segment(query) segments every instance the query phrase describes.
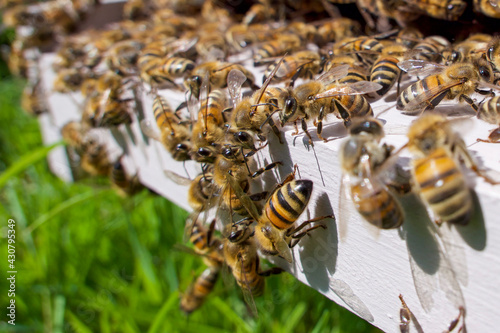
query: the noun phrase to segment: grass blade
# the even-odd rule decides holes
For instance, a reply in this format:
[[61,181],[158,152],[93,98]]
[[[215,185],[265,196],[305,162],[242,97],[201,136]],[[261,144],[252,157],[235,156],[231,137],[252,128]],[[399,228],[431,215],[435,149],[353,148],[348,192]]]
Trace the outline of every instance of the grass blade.
[[25,235],[33,232],[37,228],[56,215],[69,208],[70,208],[87,200],[109,192],[112,190],[102,190],[97,192],[91,191],[73,197],[63,202],[56,206],[48,212],[42,215],[38,218],[28,227],[24,231]]
[[218,308],[221,313],[230,321],[234,323],[235,327],[239,328],[247,332],[251,332],[252,330],[248,323],[243,320],[227,303],[220,299],[221,298],[215,297],[217,298],[213,298],[211,302],[214,306]]
[[179,293],[174,291],[166,301],[162,307],[158,312],[155,317],[153,322],[150,327],[148,331],[148,333],[152,333],[159,332],[159,330],[160,326],[165,319],[168,319],[166,315],[172,308],[178,304],[179,297]]
[[0,189],[5,186],[9,179],[14,176],[21,172],[36,162],[46,157],[47,154],[54,148],[60,145],[64,145],[64,141],[60,141],[49,146],[45,146],[28,153],[23,156],[0,175]]

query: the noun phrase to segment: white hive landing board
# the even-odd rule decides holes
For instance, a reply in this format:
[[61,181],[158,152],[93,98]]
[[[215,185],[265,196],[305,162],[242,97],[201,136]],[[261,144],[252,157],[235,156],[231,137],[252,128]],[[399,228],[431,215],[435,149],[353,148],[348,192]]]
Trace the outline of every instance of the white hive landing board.
[[[312,217],[334,214],[338,220],[325,220],[326,230],[319,229],[311,233],[311,237],[304,237],[294,251],[294,263],[290,265],[276,257],[274,261],[303,282],[387,332],[397,332],[399,328],[399,313],[401,304],[397,295],[402,294],[424,332],[442,332],[458,314],[458,305],[467,309],[466,325],[469,332],[497,332],[496,318],[500,318],[500,291],[498,287],[500,271],[500,185],[493,186],[470,174],[477,198],[474,220],[467,227],[441,226],[439,237],[425,210],[413,194],[401,199],[407,215],[404,225],[398,230],[382,231],[375,236],[349,200],[343,200],[339,209],[341,175],[338,158],[338,151],[346,132],[339,120],[331,116],[326,123],[324,137],[339,139],[328,142],[314,141],[315,154],[308,146],[304,135],[291,136],[293,129],[287,127],[284,132],[286,144],[280,144],[273,135],[269,135],[269,145],[256,155],[260,166],[273,161],[281,161],[284,165],[261,176],[264,189],[269,189],[293,170],[293,165],[298,164],[301,178],[314,181],[314,192],[309,207],[297,223]],[[165,175],[164,170],[172,171],[182,176],[194,178],[200,167],[191,161],[184,163],[174,161],[159,143],[147,138],[140,132],[139,119],[153,119],[151,96],[143,92],[139,94],[143,104],[131,126],[120,126],[112,131],[112,137],[127,156],[128,171],[137,172],[142,183],[185,209],[189,209],[186,199],[187,187],[178,184]],[[475,142],[478,137],[485,138],[494,127],[472,117],[458,128],[470,150],[482,166],[498,171],[500,167],[500,145]],[[387,142],[400,148],[407,140],[404,133],[415,117],[405,116],[393,107],[380,117],[386,124]],[[72,115],[78,115],[76,104],[53,93],[49,98],[53,128],[41,120],[43,131],[53,131],[60,126]],[[169,100],[174,108],[184,100],[183,94],[161,91]],[[382,99],[374,104],[375,114],[395,104],[393,100]],[[348,228],[345,239],[339,240],[338,223],[340,219],[347,220]],[[48,72],[51,55],[43,55],[42,61]],[[49,73],[44,71],[44,83],[50,88]],[[404,152],[399,159],[404,160],[408,155]],[[410,332],[418,332],[413,326]],[[314,138],[314,129],[310,126]]]

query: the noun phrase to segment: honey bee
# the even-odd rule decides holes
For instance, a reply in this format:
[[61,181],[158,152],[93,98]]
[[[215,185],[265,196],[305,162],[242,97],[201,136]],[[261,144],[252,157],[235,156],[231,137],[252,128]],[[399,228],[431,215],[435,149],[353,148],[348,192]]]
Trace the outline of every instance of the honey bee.
[[159,95],[156,95],[153,102],[153,111],[160,133],[158,133],[152,128],[152,124],[146,120],[141,121],[141,128],[144,134],[160,142],[172,156],[176,161],[184,161],[190,159],[191,143],[190,141],[191,133],[185,121],[182,120],[171,108],[166,99]]
[[121,75],[131,75],[136,73],[136,66],[139,55],[140,50],[144,47],[144,43],[134,40],[124,40],[126,41],[121,41],[112,46],[107,52],[105,57],[105,61],[109,69],[116,72]]
[[432,62],[441,62],[446,59],[442,55],[443,51],[450,47],[450,42],[443,37],[439,36],[428,36],[416,45],[411,50],[407,56],[408,59],[421,60]]
[[70,121],[62,127],[61,132],[62,137],[67,144],[75,149],[79,155],[81,155],[83,146],[85,131],[83,126],[81,122],[74,121]]
[[479,60],[485,54],[487,46],[488,41],[479,41],[475,39],[474,35],[469,38],[461,42],[454,45],[449,58],[448,61],[452,63],[457,62],[464,62],[468,61],[471,62]]
[[326,228],[324,224],[319,224],[302,231],[301,230],[313,222],[328,218],[334,218],[334,215],[317,217],[311,220],[305,221],[300,226],[294,226],[294,224],[307,207],[313,188],[313,182],[309,180],[295,180],[296,165],[293,172],[285,178],[285,180],[269,193],[261,213],[260,213],[250,197],[246,195],[234,176],[229,175],[227,179],[251,217],[257,224],[255,228],[255,239],[261,251],[266,254],[273,255],[278,255],[291,263],[292,259],[291,248],[298,244],[300,239],[311,231],[318,228]]
[[264,277],[273,274],[278,274],[284,271],[280,268],[274,267],[262,272],[260,265],[260,261],[251,228],[244,224],[235,224],[231,226],[231,230],[228,236],[224,241],[223,251],[225,262],[231,270],[236,281],[241,288],[245,299],[247,303],[251,307],[253,312],[256,313],[255,305],[253,301],[253,297],[262,295],[265,287],[265,281]]
[[[497,96],[490,98],[482,103],[481,104],[478,111],[477,117],[482,120],[491,124],[500,125],[500,96]],[[487,140],[482,139],[478,139],[478,141],[485,142],[496,143],[500,143],[500,127],[490,132]]]
[[190,91],[191,95],[199,99],[203,79],[208,75],[209,86],[213,89],[219,89],[227,86],[227,77],[231,70],[236,69],[240,70],[245,76],[253,89],[256,86],[254,85],[255,79],[253,74],[240,64],[216,61],[202,63],[196,67],[191,71],[191,76],[186,79],[184,83],[186,87]]
[[202,306],[208,296],[214,288],[217,281],[218,275],[219,277],[220,268],[211,266],[206,268],[203,272],[194,282],[182,296],[180,303],[180,308],[184,313],[189,314],[195,311]]
[[23,109],[27,112],[32,115],[38,115],[48,111],[48,107],[42,85],[41,79],[37,79],[32,82],[29,80],[22,92],[21,101],[21,105]]
[[361,29],[361,25],[356,21],[348,18],[342,17],[338,17],[340,18],[335,18],[318,26],[316,36],[316,45],[321,46],[331,42],[334,42],[347,37],[354,37],[360,35]]
[[124,168],[120,157],[113,165],[110,176],[111,183],[118,193],[120,195],[124,197],[134,195],[142,189],[142,186],[138,179],[137,175],[130,177],[126,172]]
[[246,13],[241,22],[246,25],[263,22],[272,19],[276,14],[276,10],[271,5],[270,0],[259,0],[257,3],[253,4],[250,8]]
[[276,66],[280,65],[281,66],[273,77],[271,82],[280,82],[301,77],[312,79],[313,76],[319,72],[320,68],[320,58],[317,52],[305,50],[307,51],[299,51],[289,56],[285,56],[279,59],[268,67],[264,73],[263,82],[272,74]]
[[111,173],[112,164],[109,159],[108,152],[106,147],[98,138],[93,135],[86,135],[83,140],[82,144],[81,165],[82,169],[91,175],[96,175],[107,176]]
[[489,62],[491,65],[495,75],[495,79],[494,83],[497,84],[500,79],[500,39],[499,37],[495,37],[491,39],[487,46],[486,57],[486,58]]
[[[478,107],[474,101],[469,95],[475,92],[482,94],[491,94],[491,91],[480,90],[480,86],[492,89],[497,87],[489,84],[494,76],[489,65],[485,60],[472,63],[458,63],[447,66],[429,65],[441,71],[440,73],[428,76],[414,83],[401,92],[398,97],[396,107],[405,113],[412,114],[436,107],[443,99],[453,100],[457,98],[461,101],[468,103],[477,113]],[[399,67],[408,70],[403,63],[399,63]]]
[[287,89],[276,87],[268,87],[269,84],[280,67],[281,61],[276,64],[276,65],[265,81],[262,87],[251,96],[241,100],[240,95],[240,90],[245,78],[243,73],[239,73],[233,70],[229,75],[231,79],[231,84],[230,94],[232,97],[234,106],[231,115],[229,132],[233,133],[235,142],[239,144],[244,148],[255,150],[253,135],[258,135],[260,140],[265,141],[266,137],[262,135],[262,128],[267,122],[282,144],[281,135],[272,118],[272,113],[276,110],[280,108],[279,101],[283,100],[282,96],[287,95]]
[[452,0],[444,2],[437,0],[405,0],[405,1],[411,9],[417,10],[428,16],[435,18],[440,19],[451,21],[456,21],[464,13],[467,3],[461,0]]
[[259,193],[249,196],[246,194],[250,187],[249,180],[257,177],[267,171],[271,170],[282,163],[278,161],[270,163],[252,172],[250,170],[255,164],[254,160],[251,158],[255,151],[245,154],[244,150],[241,146],[235,145],[229,142],[227,142],[222,145],[214,163],[213,176],[214,183],[217,187],[221,202],[219,206],[223,208],[223,211],[228,211],[231,216],[235,213],[241,216],[249,217],[249,213],[238,192],[235,191],[229,179],[238,184],[238,188],[251,200],[259,201],[261,196],[268,193]]
[[215,197],[216,189],[213,182],[213,175],[211,171],[205,171],[200,174],[191,181],[188,190],[188,203],[192,209],[196,212],[201,212],[209,208],[213,204],[215,203]]
[[384,135],[382,122],[374,118],[356,119],[349,129],[351,134],[347,141],[343,143],[339,155],[342,172],[349,185],[348,192],[357,210],[364,218],[368,222],[378,228],[385,229],[399,228],[404,220],[404,213],[402,207],[381,176],[380,171],[390,155],[393,147],[379,144]]
[[207,98],[202,100],[200,104],[200,108],[197,121],[193,126],[191,139],[192,147],[192,158],[199,162],[213,163],[217,154],[221,144],[225,139],[225,134],[223,112],[226,107],[227,101],[226,94],[222,91],[218,89],[212,91],[208,94]]
[[498,19],[499,17],[500,19],[500,8],[498,0],[473,0],[473,6],[474,10],[476,13],[480,13],[486,16]]
[[260,24],[245,25],[243,24],[235,24],[227,29],[225,36],[227,42],[231,48],[237,51],[241,51],[245,48],[253,44],[258,42],[262,42],[266,40],[270,37],[270,33],[268,25]]
[[254,66],[259,66],[265,64],[266,60],[281,56],[289,52],[293,52],[297,50],[301,45],[301,41],[299,36],[295,34],[285,33],[280,33],[275,36],[272,40],[262,43],[255,51],[253,59],[254,59]]
[[142,67],[140,75],[142,80],[146,83],[158,89],[162,88],[166,86],[171,86],[181,90],[181,89],[175,82],[175,78],[183,77],[184,75],[195,68],[195,65],[193,61],[189,59],[181,57],[170,57],[166,58],[155,58],[154,61],[150,61],[147,65]]
[[360,61],[364,64],[368,66],[372,65],[374,61],[382,51],[384,47],[382,43],[378,39],[371,37],[363,36],[361,37],[351,37],[345,38],[337,42],[333,46],[333,55],[356,54]]
[[[378,84],[370,82],[359,82],[351,84],[347,84],[327,83],[346,76],[349,65],[344,65],[335,67],[329,72],[323,74],[316,80],[304,83],[295,88],[291,92],[285,99],[283,109],[278,113],[282,127],[288,122],[296,122],[301,121],[303,130],[309,138],[310,143],[312,143],[312,138],[307,130],[306,119],[316,119],[316,124],[318,137],[326,142],[327,140],[321,136],[323,119],[330,113],[336,113],[343,118],[345,126],[349,126],[352,117],[356,117],[373,116],[373,111],[369,102],[361,95],[378,90],[382,87]],[[299,134],[296,126],[296,131],[293,135]]]
[[473,213],[473,203],[471,194],[466,182],[465,175],[461,172],[459,160],[463,162],[481,177],[493,184],[497,183],[479,170],[466,148],[465,144],[458,134],[453,131],[448,120],[442,116],[435,114],[425,114],[412,123],[407,134],[409,140],[407,146],[414,157],[411,162],[413,182],[417,192],[424,203],[432,213],[435,222],[438,226],[444,222],[462,225],[467,225]]
[[80,87],[86,77],[86,73],[82,69],[72,68],[62,69],[57,75],[53,83],[53,90],[60,93],[67,93],[77,91]]
[[188,289],[182,296],[180,306],[182,311],[188,314],[198,309],[204,302],[207,297],[214,287],[220,271],[224,263],[224,256],[222,248],[222,241],[218,238],[214,237],[214,233],[215,219],[210,225],[209,229],[205,228],[196,218],[194,221],[188,221],[187,226],[191,226],[190,241],[194,246],[195,253],[201,256],[207,268]]
[[391,44],[384,47],[381,54],[373,64],[370,71],[370,81],[379,84],[383,87],[376,92],[379,96],[384,96],[400,78],[401,70],[398,66],[398,64],[402,59],[407,50],[407,48],[398,44]]

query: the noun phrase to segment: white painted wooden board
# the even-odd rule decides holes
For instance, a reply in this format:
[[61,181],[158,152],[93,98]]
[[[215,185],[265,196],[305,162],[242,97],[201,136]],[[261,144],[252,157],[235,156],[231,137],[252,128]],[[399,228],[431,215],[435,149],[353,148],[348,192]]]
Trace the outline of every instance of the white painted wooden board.
[[[441,232],[448,237],[437,237],[422,205],[411,195],[402,199],[407,216],[403,227],[398,230],[381,231],[378,236],[373,234],[348,200],[342,201],[342,215],[339,208],[341,173],[339,168],[338,151],[346,133],[339,120],[331,116],[326,123],[323,136],[338,139],[326,143],[314,141],[315,153],[306,146],[307,138],[302,134],[292,137],[293,128],[284,128],[285,144],[281,145],[273,135],[269,135],[269,146],[256,154],[259,165],[275,161],[284,163],[277,169],[262,176],[262,187],[268,189],[281,180],[298,164],[301,178],[314,181],[314,192],[308,209],[297,223],[312,217],[331,214],[348,221],[348,231],[345,240],[339,241],[338,221],[326,220],[327,230],[318,229],[304,238],[294,250],[294,262],[292,266],[277,258],[272,259],[303,282],[387,332],[399,331],[399,311],[401,304],[397,295],[402,294],[424,332],[442,332],[458,313],[458,305],[464,305],[467,311],[466,324],[469,332],[495,332],[497,325],[495,319],[500,317],[500,257],[500,186],[492,186],[470,174],[478,199],[474,221],[465,227],[441,226]],[[153,119],[150,96],[143,90],[137,93],[142,101],[142,110],[138,111],[134,122],[129,126],[122,125],[113,130],[109,140],[114,142],[109,148],[117,157],[122,151],[127,154],[126,169],[132,173],[137,172],[142,183],[181,207],[190,210],[186,199],[187,187],[179,185],[164,174],[164,170],[173,171],[183,176],[194,178],[200,167],[192,160],[185,163],[175,162],[159,143],[146,138],[141,132],[139,122],[141,118]],[[50,119],[41,118],[42,131],[47,144],[59,139],[54,132],[69,120],[80,118],[78,105],[72,99],[50,91],[53,75],[50,65],[54,55],[44,54],[41,60],[44,82],[51,108]],[[387,142],[400,148],[406,141],[405,130],[414,117],[406,116],[393,108],[379,117],[386,122]],[[500,167],[500,145],[479,143],[469,147],[481,166],[499,171]],[[459,128],[467,145],[474,143],[478,137],[485,138],[494,126],[472,118]],[[184,100],[184,94],[161,91],[174,108]],[[373,106],[376,114],[395,103],[393,97],[376,102]],[[59,153],[48,161],[60,169],[67,161]],[[418,268],[413,276],[410,261]],[[449,102],[451,110],[457,109],[456,104]],[[409,155],[402,153],[402,161]],[[446,247],[446,252],[437,250]],[[314,128],[310,127],[314,138]],[[413,326],[411,332],[417,332]]]

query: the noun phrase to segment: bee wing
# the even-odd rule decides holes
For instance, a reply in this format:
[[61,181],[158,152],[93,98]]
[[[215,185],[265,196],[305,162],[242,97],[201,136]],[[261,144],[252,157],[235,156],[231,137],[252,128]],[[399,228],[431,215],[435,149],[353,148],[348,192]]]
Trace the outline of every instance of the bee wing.
[[407,113],[415,113],[423,111],[427,107],[428,107],[430,103],[429,101],[435,98],[441,94],[446,92],[449,89],[455,86],[462,84],[463,83],[459,81],[454,81],[456,82],[445,84],[439,85],[423,92],[417,96],[405,105],[403,111]]
[[286,55],[282,56],[284,57],[281,57],[278,63],[268,77],[264,82],[262,86],[259,90],[259,95],[258,99],[255,100],[256,104],[259,104],[269,84],[281,66],[282,62]]
[[148,119],[142,119],[140,123],[141,131],[142,129],[143,134],[152,139],[159,141],[161,140],[161,136],[159,131],[156,126],[154,126],[152,121]]
[[190,185],[192,181],[191,179],[180,175],[172,171],[168,170],[164,170],[164,173],[166,177],[167,177],[175,183],[179,185],[186,186]]
[[373,322],[374,318],[368,308],[359,297],[355,295],[351,287],[345,282],[341,280],[335,279],[331,279],[329,283],[329,288],[340,298],[356,313],[361,317],[369,322]]
[[232,102],[232,106],[235,107],[241,99],[241,89],[243,84],[247,79],[244,73],[237,69],[232,69],[229,73],[227,77],[227,81],[228,91]]
[[447,66],[440,64],[431,62],[423,60],[415,60],[409,59],[411,60],[405,60],[398,63],[398,67],[409,75],[412,76],[416,76],[423,77],[439,73]]
[[331,69],[324,73],[319,76],[318,76],[317,80],[326,83],[333,82],[347,76],[349,67],[351,67],[347,64],[342,64],[344,65],[340,65],[332,67]]
[[278,239],[273,242],[273,244],[281,257],[283,257],[287,262],[291,263],[293,262],[293,258],[291,250],[288,244],[284,239],[283,237],[279,239]]
[[178,39],[171,42],[170,42],[169,46],[171,46],[171,52],[169,52],[166,56],[167,58],[175,55],[176,54],[186,52],[196,45],[197,41],[198,41],[198,37],[194,37],[196,38],[186,39]]
[[314,96],[315,99],[327,98],[344,95],[355,95],[364,94],[377,91],[383,87],[380,84],[372,82],[366,81],[361,81],[352,84],[346,85],[340,85],[332,87]]
[[254,203],[250,198],[243,190],[240,185],[230,173],[226,177],[229,183],[231,188],[233,189],[243,205],[252,218],[256,221],[260,221],[260,215]]
[[[313,59],[302,58],[302,59],[295,60],[293,63],[293,68],[280,67],[276,73],[276,77],[281,78],[292,76],[294,74],[303,66],[315,60]],[[291,65],[290,62],[289,65]]]
[[245,271],[244,263],[241,257],[240,258],[240,268],[242,273],[245,286],[241,288],[244,298],[250,312],[254,317],[258,317],[258,313],[254,298],[251,290],[251,286],[248,280],[247,276],[248,275],[244,273]]
[[347,238],[348,228],[348,223],[350,214],[350,210],[348,209],[348,205],[352,205],[349,202],[350,196],[348,192],[349,186],[349,176],[344,174],[341,179],[339,201],[339,206],[337,211],[339,212],[338,217],[338,226],[339,238],[341,242],[345,242]]

